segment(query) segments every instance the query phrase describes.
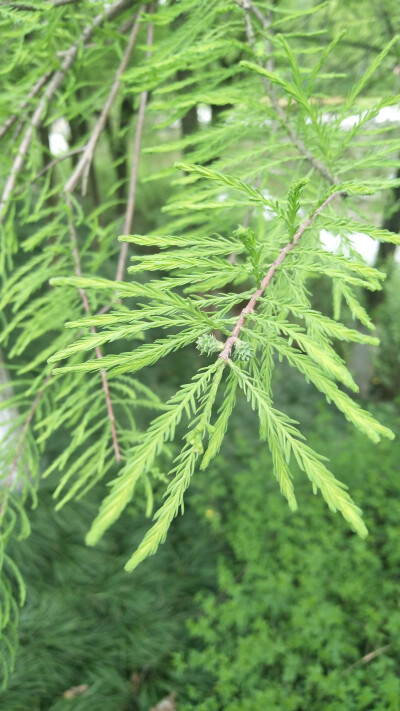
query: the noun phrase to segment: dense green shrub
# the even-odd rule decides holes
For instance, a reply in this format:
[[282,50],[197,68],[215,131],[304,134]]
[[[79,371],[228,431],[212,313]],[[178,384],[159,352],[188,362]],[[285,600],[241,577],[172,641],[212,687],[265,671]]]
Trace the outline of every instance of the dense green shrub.
[[[400,694],[400,615],[398,590],[400,495],[398,468],[400,445],[370,446],[348,429],[341,431],[337,421],[322,408],[314,423],[313,444],[323,442],[335,470],[347,481],[364,505],[364,513],[372,535],[364,542],[350,534],[343,523],[327,511],[317,498],[310,499],[299,481],[301,513],[292,514],[281,499],[269,475],[271,465],[267,453],[259,450],[237,422],[236,447],[240,449],[239,462],[226,447],[225,457],[213,467],[211,488],[197,490],[198,506],[207,507],[211,525],[232,547],[232,555],[219,558],[218,591],[200,595],[201,613],[190,622],[191,644],[175,658],[183,697],[179,710],[219,711],[347,711],[370,709],[376,711],[397,711]],[[368,663],[361,661],[364,656],[387,645],[385,649]],[[393,409],[385,413],[394,421]]]

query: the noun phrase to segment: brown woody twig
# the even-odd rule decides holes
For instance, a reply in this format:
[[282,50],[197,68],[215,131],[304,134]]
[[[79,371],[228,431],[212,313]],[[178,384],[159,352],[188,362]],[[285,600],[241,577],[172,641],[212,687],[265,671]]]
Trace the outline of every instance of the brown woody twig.
[[[7,6],[11,8],[19,11],[32,12],[38,12],[47,10],[47,8],[40,7],[36,7],[36,6],[18,2],[14,2],[11,0],[0,0],[0,5]],[[81,0],[53,0],[53,2],[48,2],[49,9],[58,7],[79,2]]]
[[34,182],[44,175],[47,172],[60,163],[72,157],[81,153],[84,149],[84,147],[80,147],[71,150],[55,158],[45,165],[33,178],[31,182]]
[[392,647],[391,643],[381,647],[365,655],[360,659],[345,669],[341,674],[347,674],[355,668],[363,664],[367,664],[379,656],[387,652]]
[[53,72],[49,71],[40,77],[31,90],[22,102],[18,105],[16,113],[12,114],[5,122],[0,128],[0,139],[5,135],[20,115],[20,114],[27,106],[32,98],[33,98],[38,94],[40,90],[48,80]]
[[[123,234],[128,235],[131,230],[134,213],[138,171],[141,142],[148,96],[148,92],[144,90],[141,94],[133,150],[131,172],[128,193],[127,205],[123,229]],[[115,280],[120,281],[123,279],[128,252],[128,242],[123,242],[121,248],[117,268]],[[153,41],[153,34],[154,30],[153,23],[149,23],[147,31],[147,37],[146,41],[148,47]],[[147,51],[146,58],[150,57],[150,51]]]
[[[338,182],[333,175],[327,166],[309,150],[302,139],[297,133],[287,118],[283,109],[280,105],[279,101],[271,84],[264,76],[262,81],[271,103],[280,122],[288,134],[292,142],[298,150],[310,164],[316,170],[331,184]],[[247,38],[250,45],[254,50],[255,42],[254,31],[251,22],[250,13],[253,13],[261,23],[264,31],[270,28],[270,22],[263,15],[259,9],[249,0],[236,0],[237,4],[245,11],[245,26]]]
[[[4,209],[15,186],[17,176],[22,169],[25,161],[25,156],[29,148],[34,130],[40,126],[42,115],[47,104],[51,100],[66,74],[75,61],[80,43],[87,44],[95,28],[103,24],[105,19],[111,19],[119,14],[130,4],[130,0],[118,0],[103,13],[95,17],[92,24],[87,26],[82,33],[80,40],[67,51],[61,69],[56,72],[49,84],[30,121],[25,133],[5,187],[0,203],[0,221],[4,214]],[[4,484],[6,488],[4,496],[0,506],[0,521],[3,516],[9,491],[12,485],[17,465],[22,449],[25,437],[41,399],[52,376],[48,375],[41,390],[35,397],[21,432],[8,476]],[[102,384],[106,400],[108,414],[111,424],[112,436],[116,460],[120,462],[120,452],[116,432],[115,421],[108,384],[105,372],[101,371]],[[47,72],[38,81],[18,108],[18,111],[22,111],[47,82],[53,72]],[[75,229],[70,221],[70,230],[76,274],[81,277],[81,269]],[[80,148],[69,152],[46,165],[34,178],[37,179],[61,161],[84,150]],[[0,129],[0,139],[6,133],[16,120],[17,114],[10,117]],[[86,313],[90,310],[88,299],[84,290],[80,290],[82,300]],[[57,6],[72,3],[76,0],[57,0],[52,6]],[[97,346],[96,351],[97,358],[102,359],[101,350]]]
[[[131,171],[127,202],[123,230],[124,235],[130,234],[134,213],[138,171],[141,141],[148,96],[148,91],[141,92],[133,150]],[[123,279],[128,252],[128,243],[123,242],[121,246],[115,279],[115,281],[120,281]],[[148,45],[152,45],[154,28],[152,22],[148,26],[147,37],[146,41]],[[113,302],[101,308],[96,315],[106,314],[112,308]],[[146,54],[147,59],[150,55],[150,50]]]
[[74,171],[68,180],[65,186],[64,191],[68,193],[72,193],[81,178],[83,178],[82,195],[86,195],[87,181],[90,168],[93,158],[94,152],[101,134],[104,129],[107,119],[120,87],[120,78],[126,68],[136,40],[140,27],[137,19],[140,13],[144,8],[143,4],[134,17],[134,23],[123,58],[116,73],[110,92],[101,112],[100,116],[89,139],[84,147],[84,151]]
[[[101,369],[100,373],[102,381],[102,386],[104,391],[108,415],[110,422],[114,449],[116,461],[120,462],[121,457],[117,435],[114,414],[111,400],[109,387],[105,371]],[[77,237],[75,228],[71,219],[69,219],[69,226],[72,249],[75,267],[75,273],[78,277],[82,277],[81,263],[79,254]],[[85,290],[80,287],[79,292],[81,297],[85,312],[90,314],[90,307],[87,295]],[[103,356],[100,348],[96,346],[95,350],[97,359],[101,360]],[[72,212],[72,204],[67,196],[67,204]],[[96,334],[95,328],[91,326],[91,333]]]
[[245,323],[246,317],[255,310],[257,301],[263,294],[273,277],[277,268],[281,265],[287,255],[298,243],[306,229],[311,226],[314,221],[329,203],[338,196],[342,194],[341,190],[331,194],[315,211],[312,216],[308,217],[300,226],[294,236],[292,241],[286,244],[286,245],[272,264],[262,281],[259,288],[254,292],[246,307],[242,310],[230,337],[226,341],[222,350],[218,357],[226,362],[228,361],[233,347],[238,339],[241,330]]
[[18,152],[14,161],[0,200],[0,223],[4,219],[8,201],[15,187],[17,178],[25,163],[26,155],[28,151],[35,131],[40,126],[42,119],[42,115],[64,79],[68,71],[74,63],[80,47],[87,44],[96,28],[101,26],[106,21],[112,19],[120,14],[131,4],[131,0],[117,0],[93,19],[92,23],[86,26],[77,42],[69,48],[62,63],[61,68],[55,72],[47,85],[46,89],[33,114],[20,144]]
[[[141,92],[133,150],[131,171],[127,202],[123,230],[123,235],[128,235],[131,230],[134,213],[138,171],[141,143],[146,109],[148,98],[148,91]],[[124,242],[121,246],[116,274],[115,281],[120,281],[123,279],[128,252],[128,243]],[[154,28],[152,22],[148,26],[147,37],[146,41],[148,45],[152,45]],[[101,308],[96,315],[106,314],[112,307],[112,303]],[[147,59],[150,55],[150,50],[146,54]]]

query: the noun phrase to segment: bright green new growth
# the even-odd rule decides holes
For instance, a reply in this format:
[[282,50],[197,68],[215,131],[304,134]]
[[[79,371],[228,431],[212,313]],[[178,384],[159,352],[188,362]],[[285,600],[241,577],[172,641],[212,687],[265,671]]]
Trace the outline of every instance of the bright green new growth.
[[[204,470],[220,448],[235,404],[238,385],[258,415],[260,423],[260,437],[268,442],[278,483],[292,510],[297,509],[290,465],[292,458],[311,481],[314,493],[320,491],[332,511],[339,511],[358,534],[364,537],[367,533],[360,510],[351,499],[344,484],[338,481],[322,462],[323,458],[309,447],[293,421],[273,407],[271,372],[274,362],[268,351],[284,358],[332,402],[352,424],[377,443],[382,436],[392,438],[392,432],[363,410],[338,386],[337,382],[356,392],[358,388],[347,368],[331,346],[331,338],[375,344],[377,340],[353,330],[310,309],[305,289],[307,273],[322,268],[325,261],[335,264],[343,279],[373,289],[380,288],[381,273],[354,260],[327,254],[310,242],[310,248],[298,246],[298,252],[287,266],[283,259],[279,267],[283,276],[302,266],[301,279],[296,280],[298,305],[281,298],[279,273],[266,286],[268,293],[246,313],[246,306],[237,319],[226,307],[227,293],[213,293],[212,298],[197,294],[182,299],[175,294],[175,277],[165,277],[158,290],[153,281],[151,291],[142,290],[140,285],[124,283],[119,287],[125,295],[142,293],[150,302],[135,312],[135,329],[140,330],[150,325],[182,329],[174,335],[145,344],[121,356],[105,356],[101,362],[91,360],[57,369],[60,373],[98,370],[106,364],[111,375],[121,372],[134,372],[175,349],[195,342],[200,353],[213,360],[213,364],[201,371],[166,404],[167,411],[153,421],[147,433],[128,454],[128,462],[115,480],[87,537],[87,543],[94,545],[108,528],[120,515],[131,499],[138,481],[149,473],[165,442],[174,438],[176,429],[185,413],[189,422],[188,432],[183,437],[183,447],[168,475],[170,481],[165,493],[166,500],[154,517],[155,522],[128,563],[126,568],[131,571],[147,556],[153,554],[165,539],[172,520],[183,507],[184,497],[200,455],[204,454],[200,468]],[[277,219],[282,221],[282,232],[291,242],[299,232],[312,229],[323,205],[338,192],[330,190],[300,227],[295,221],[300,207],[299,196],[306,183],[302,181],[293,185],[285,202],[274,201]],[[244,262],[250,265],[255,292],[260,282],[258,271],[269,274],[271,258],[262,240],[257,241],[254,233],[237,230],[236,235],[245,247]],[[177,237],[162,236],[162,243],[170,270],[177,270],[186,284],[185,275],[192,272],[197,250],[200,256],[207,247],[208,238],[190,246],[190,262],[186,267],[181,250],[176,250]],[[103,321],[81,320],[72,326],[112,324],[113,329],[92,337],[92,346],[119,338],[128,338],[132,333],[130,312],[106,316]],[[50,359],[55,362],[87,349],[91,342],[86,337]],[[219,262],[204,264],[199,260],[194,278],[202,281],[202,267],[218,282]],[[98,286],[89,279],[75,277],[54,282],[86,289]],[[226,336],[225,347],[234,338],[227,356],[222,343],[211,333],[204,333],[208,322]],[[148,271],[159,268],[158,255],[147,258],[134,267]],[[226,388],[215,425],[212,420],[219,388],[226,381]],[[223,182],[224,175],[207,170],[205,177]],[[290,322],[286,317],[291,311],[305,326]],[[158,236],[146,237],[146,244],[158,245]],[[236,189],[239,183],[229,179]],[[246,186],[240,185],[240,189],[249,192]],[[246,334],[247,341],[237,337]],[[197,326],[203,333],[198,336]],[[230,373],[227,381],[225,371]]]
[[[323,48],[310,44],[324,6],[297,10],[291,2],[271,4],[222,0],[166,2],[158,7],[118,0],[106,6],[96,2],[48,8],[49,3],[38,3],[37,13],[0,8],[0,28],[10,47],[10,81],[4,92],[4,106],[11,105],[17,129],[13,135],[0,126],[0,137],[9,136],[10,159],[2,170],[0,270],[2,278],[0,342],[8,374],[1,407],[12,414],[2,441],[0,624],[3,643],[0,658],[6,669],[12,663],[17,635],[16,587],[24,595],[22,576],[6,552],[8,538],[30,533],[25,503],[35,499],[40,474],[53,477],[57,509],[107,481],[108,492],[88,533],[87,544],[95,545],[136,496],[144,496],[148,514],[164,480],[168,483],[151,527],[125,567],[130,571],[160,547],[176,514],[184,509],[184,496],[197,469],[204,471],[220,451],[238,398],[244,396],[257,417],[260,436],[270,451],[275,478],[292,511],[296,511],[295,479],[302,471],[333,512],[337,510],[360,536],[367,535],[360,510],[319,454],[309,447],[298,423],[275,408],[274,370],[283,359],[373,442],[394,435],[346,393],[359,390],[335,346],[335,341],[377,345],[377,339],[357,327],[375,328],[362,302],[362,290],[381,290],[384,274],[363,262],[348,237],[357,231],[383,242],[400,243],[400,237],[372,223],[381,196],[400,184],[392,175],[400,144],[391,127],[372,124],[380,109],[398,102],[385,82],[397,52],[393,40],[378,53],[355,86],[352,75],[339,74],[343,94],[333,109],[329,102],[337,72],[334,54],[343,39],[341,31]],[[78,130],[69,147],[83,156],[82,196],[74,189],[67,158],[41,166],[44,149],[39,133],[61,115]],[[164,402],[135,374],[170,357],[183,348],[193,376]],[[141,140],[143,181],[152,193],[160,184],[168,195],[162,213],[143,236],[132,218]],[[98,141],[103,155],[110,151],[115,179],[103,176],[106,187],[99,200],[92,178],[93,153]],[[177,137],[175,123],[203,104],[212,106],[217,120]],[[333,319],[319,312],[310,300],[317,277],[332,280]],[[120,97],[135,102],[135,137],[123,123],[120,98],[100,122],[116,81]],[[117,179],[123,156],[113,149],[128,135],[130,179]],[[339,235],[341,246],[334,254],[323,249],[319,233],[323,228]],[[127,69],[118,75],[121,59],[138,32],[140,38]],[[145,156],[169,153],[168,162],[155,172]],[[371,75],[389,96],[373,99],[368,93]],[[49,457],[54,437],[62,438],[61,452]],[[137,424],[148,410],[154,411],[146,430]],[[340,122],[352,115],[359,117],[347,132]],[[27,40],[36,42],[37,58],[24,48]],[[42,76],[43,61],[52,68],[50,76]],[[121,186],[128,188],[124,203],[119,194]],[[143,199],[142,214],[153,210]],[[76,118],[88,114],[86,128]],[[125,276],[128,246],[131,261]],[[145,112],[147,137],[142,139]]]

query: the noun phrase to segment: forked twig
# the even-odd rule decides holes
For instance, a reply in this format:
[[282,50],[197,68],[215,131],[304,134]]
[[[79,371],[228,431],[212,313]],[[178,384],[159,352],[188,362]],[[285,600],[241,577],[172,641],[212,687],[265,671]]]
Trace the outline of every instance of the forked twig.
[[[272,106],[280,122],[288,134],[292,142],[296,147],[301,155],[303,155],[313,168],[319,172],[329,183],[334,184],[339,181],[333,175],[327,166],[309,150],[304,142],[288,120],[271,84],[266,77],[262,77],[263,84]],[[245,29],[249,45],[254,49],[255,47],[255,40],[254,31],[251,22],[250,13],[254,14],[261,23],[264,31],[269,28],[270,23],[256,6],[249,0],[236,0],[237,4],[245,11]],[[258,62],[261,67],[261,62]]]
[[35,130],[39,128],[45,111],[65,77],[68,71],[74,63],[80,47],[87,44],[96,28],[101,26],[106,21],[112,19],[120,14],[131,4],[131,0],[117,0],[93,19],[92,23],[86,26],[77,42],[69,48],[65,56],[60,69],[55,72],[49,82],[30,120],[21,142],[3,191],[0,201],[0,223],[4,220],[8,201],[15,187],[17,178],[24,166],[26,158]]
[[[34,183],[41,177],[54,167],[60,163],[72,157],[81,153],[85,149],[82,147],[73,149],[55,158],[48,163],[39,171],[38,171],[30,181],[30,186]],[[25,190],[26,186],[21,186],[15,194],[18,196]]]
[[329,203],[338,196],[343,194],[342,190],[331,194],[315,211],[315,212],[302,223],[296,232],[291,242],[287,243],[270,267],[267,273],[264,277],[259,287],[253,294],[246,307],[242,310],[233,330],[231,335],[226,341],[223,348],[218,357],[227,362],[229,359],[232,349],[238,338],[241,330],[245,323],[246,317],[255,310],[257,302],[271,281],[277,268],[281,265],[287,255],[298,243],[306,229],[311,226],[314,221]]
[[35,182],[37,180],[54,167],[60,163],[76,155],[79,155],[84,149],[84,147],[80,147],[71,150],[55,158],[45,165],[41,170],[36,173],[31,182]]
[[[133,150],[131,171],[126,210],[124,219],[123,234],[128,235],[131,230],[134,213],[138,171],[141,142],[148,96],[148,91],[141,92]],[[120,282],[123,278],[128,254],[128,243],[124,242],[121,246],[115,280]],[[148,26],[146,43],[152,45],[154,28],[152,22]],[[103,307],[97,312],[97,316],[107,313],[113,306],[113,302]],[[150,50],[146,54],[147,59],[150,55]]]
[[[128,191],[127,205],[125,215],[123,229],[123,234],[128,235],[131,231],[134,214],[139,161],[140,159],[141,141],[148,98],[148,91],[141,92],[138,114],[132,157],[130,180]],[[115,280],[120,282],[123,278],[128,254],[128,243],[123,242],[121,246]],[[154,28],[151,22],[147,30],[147,36],[146,41],[147,45],[152,45]],[[96,315],[106,314],[112,307],[112,303],[101,308]],[[150,56],[150,51],[147,51],[146,58]]]

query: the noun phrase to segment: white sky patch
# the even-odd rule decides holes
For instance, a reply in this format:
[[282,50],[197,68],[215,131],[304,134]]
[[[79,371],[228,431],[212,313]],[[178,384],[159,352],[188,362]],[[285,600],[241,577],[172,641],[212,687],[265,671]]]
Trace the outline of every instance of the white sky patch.
[[197,117],[200,124],[208,124],[211,122],[212,116],[212,110],[210,106],[206,104],[199,104],[197,107]]
[[[363,233],[356,232],[347,236],[353,247],[360,255],[367,264],[373,265],[375,262],[379,246],[379,242],[373,239],[369,236]],[[323,228],[320,232],[320,238],[322,246],[328,251],[335,253],[340,251],[342,242],[341,237]],[[344,246],[343,253],[348,257],[348,251]]]
[[[326,124],[330,123],[335,119],[335,115],[334,114],[330,112],[326,112],[326,113],[321,114],[318,118],[320,124]],[[305,122],[307,124],[311,124],[314,122],[313,121],[310,116],[306,117]]]
[[363,118],[367,112],[365,111],[364,111],[359,114],[357,114],[351,115],[342,120],[340,124],[339,125],[340,128],[344,130],[350,130],[360,122]]
[[[379,248],[379,242],[373,239],[366,234],[357,232],[347,236],[351,242],[354,249],[357,251],[367,264],[374,266]],[[387,123],[400,124],[400,104],[383,107],[371,121],[372,124],[379,125]],[[341,237],[323,228],[320,232],[321,245],[328,251],[335,253],[341,248]],[[367,112],[363,111],[358,114],[351,115],[345,118],[340,124],[340,128],[344,130],[351,130],[364,117]],[[328,112],[321,115],[320,120],[323,125],[334,120],[334,114]],[[396,247],[394,258],[396,262],[400,264],[400,247]],[[311,119],[307,118],[307,123],[311,123]],[[346,248],[342,250],[346,255]],[[264,216],[269,220],[271,217]]]
[[395,105],[393,106],[388,106],[381,109],[376,117],[374,121],[379,124],[384,123],[400,123],[400,105]]
[[[263,216],[266,221],[270,221],[276,217],[276,213],[272,208],[268,206],[264,206],[263,209],[263,213],[262,211]],[[272,200],[272,196],[268,190],[263,189],[261,191],[264,197],[268,200]]]
[[273,220],[276,215],[276,214],[273,209],[268,206],[264,206],[263,211],[263,216],[266,221],[270,221]]
[[70,129],[67,121],[63,118],[58,118],[51,126],[49,136],[49,141],[50,151],[53,156],[59,156],[68,151],[69,149],[68,139],[70,135]]
[[[380,125],[387,123],[400,123],[400,105],[395,105],[391,106],[387,106],[382,108],[374,118],[369,121],[373,124]],[[365,110],[357,114],[349,115],[340,122],[339,127],[343,130],[350,130],[361,121],[368,112]],[[330,124],[335,118],[335,114],[331,112],[322,113],[319,118],[320,124]],[[306,121],[307,125],[312,123],[311,118],[307,116]]]
[[[70,127],[65,118],[61,117],[52,123],[49,135],[50,154],[57,157],[69,150]],[[364,233],[354,233],[347,236],[354,248],[368,265],[374,265],[380,244]],[[376,124],[393,123],[400,123],[400,105],[383,107],[371,122]],[[341,237],[323,228],[320,232],[321,245],[328,251],[337,252],[341,247]],[[197,116],[200,123],[204,125],[209,124],[212,119],[212,111],[210,105],[200,103],[197,107]],[[367,112],[364,111],[347,117],[339,124],[343,130],[351,130]],[[269,206],[263,206],[263,216],[266,221],[272,221],[276,215],[275,211]],[[331,113],[325,113],[320,117],[321,123],[329,123],[335,116]],[[217,201],[224,202],[228,197],[228,193],[223,192],[216,196]],[[400,247],[396,247],[395,260],[400,264]],[[272,199],[270,194],[265,188],[262,192],[266,199]],[[176,121],[174,125],[181,123]]]
[[[400,105],[394,105],[383,107],[373,119],[371,119],[371,123],[380,125],[386,123],[400,123]],[[367,111],[363,111],[358,114],[347,116],[340,124],[340,129],[349,130],[359,123],[360,120],[366,115]]]

